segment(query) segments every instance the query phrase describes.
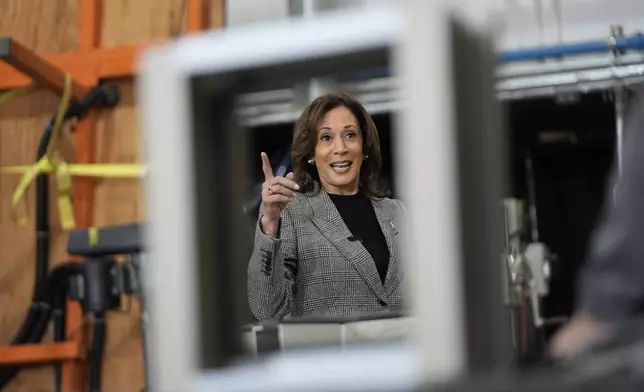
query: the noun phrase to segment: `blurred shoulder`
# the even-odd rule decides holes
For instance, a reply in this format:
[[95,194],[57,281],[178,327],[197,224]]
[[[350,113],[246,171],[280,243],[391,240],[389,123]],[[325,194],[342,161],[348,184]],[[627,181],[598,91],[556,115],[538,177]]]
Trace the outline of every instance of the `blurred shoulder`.
[[402,218],[406,217],[406,208],[404,204],[401,200],[392,198],[382,198],[377,201],[380,205],[382,209],[387,211]]

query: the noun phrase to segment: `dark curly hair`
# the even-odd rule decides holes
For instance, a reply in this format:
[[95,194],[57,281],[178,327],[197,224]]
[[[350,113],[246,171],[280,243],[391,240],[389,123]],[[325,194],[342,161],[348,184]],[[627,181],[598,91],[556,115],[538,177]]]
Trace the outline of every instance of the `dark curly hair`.
[[318,128],[325,115],[330,111],[339,107],[346,107],[356,117],[363,139],[363,153],[369,156],[364,162],[359,173],[359,185],[362,192],[370,198],[375,199],[387,197],[391,195],[389,191],[379,186],[379,177],[382,161],[378,131],[370,115],[359,101],[347,93],[333,93],[318,97],[310,104],[304,110],[294,127],[293,133],[292,154],[293,171],[301,192],[306,193],[315,191],[315,183],[320,181],[316,167],[309,164],[308,160],[313,157],[317,140]]

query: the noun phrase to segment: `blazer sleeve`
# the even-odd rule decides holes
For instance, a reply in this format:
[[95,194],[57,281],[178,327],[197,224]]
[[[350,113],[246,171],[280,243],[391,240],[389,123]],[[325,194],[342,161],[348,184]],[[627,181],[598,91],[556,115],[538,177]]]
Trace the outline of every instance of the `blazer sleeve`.
[[632,109],[634,113],[626,127],[624,149],[622,178],[613,175],[612,185],[617,185],[614,194],[611,186],[606,198],[604,216],[592,241],[589,259],[581,274],[578,297],[579,301],[578,307],[601,320],[617,321],[630,315],[641,303],[644,297],[644,155],[640,150],[644,142],[644,94],[640,92]]
[[[297,240],[291,215],[287,207],[282,212],[280,221],[279,236],[275,238],[266,235],[261,231],[259,219],[256,225],[253,251],[248,266],[247,282],[249,306],[254,316],[259,320],[271,318],[282,318],[291,312],[294,300],[294,288],[297,269]],[[260,208],[259,217],[263,216],[263,204]]]

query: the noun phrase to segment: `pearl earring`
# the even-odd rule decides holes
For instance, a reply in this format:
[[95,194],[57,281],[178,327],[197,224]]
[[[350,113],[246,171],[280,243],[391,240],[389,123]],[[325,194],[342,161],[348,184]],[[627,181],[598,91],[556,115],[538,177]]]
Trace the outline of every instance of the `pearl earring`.
[[364,155],[363,160],[369,159],[368,158],[369,156],[368,155]]
[[309,159],[311,160],[308,160],[308,162],[310,165],[314,165],[315,163],[313,159]]

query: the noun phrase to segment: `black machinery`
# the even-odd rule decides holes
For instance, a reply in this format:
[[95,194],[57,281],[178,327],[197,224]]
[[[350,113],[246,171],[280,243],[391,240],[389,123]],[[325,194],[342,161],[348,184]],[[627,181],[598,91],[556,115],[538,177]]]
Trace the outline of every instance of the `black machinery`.
[[[142,226],[138,224],[77,230],[70,233],[67,252],[71,255],[86,258],[85,262],[66,262],[49,269],[50,230],[49,225],[49,180],[47,175],[39,175],[36,179],[36,263],[34,288],[31,305],[20,330],[12,341],[12,345],[41,343],[51,320],[54,326],[53,337],[56,342],[66,341],[66,303],[68,297],[81,303],[84,315],[93,320],[93,339],[90,355],[90,372],[88,389],[93,392],[100,391],[102,361],[106,335],[105,314],[120,308],[122,295],[134,295],[140,300],[142,313],[141,326],[145,325],[145,302],[141,284],[142,278],[141,270],[144,258],[143,252]],[[92,108],[116,106],[120,100],[119,90],[113,86],[99,85],[93,89],[82,99],[71,104],[64,116],[64,120],[82,119]],[[45,154],[53,132],[55,118],[50,121],[41,138],[36,159],[41,159]],[[19,365],[0,367],[0,389],[6,386],[23,367]],[[55,391],[60,391],[61,375],[60,364],[55,364]],[[117,262],[117,255],[122,256],[126,261]]]
[[[60,317],[54,318],[55,340],[64,340],[65,322],[64,311],[66,294],[71,298],[81,303],[84,316],[92,318],[94,327],[90,357],[90,369],[89,386],[91,392],[100,391],[101,381],[101,369],[106,338],[105,316],[107,312],[120,310],[123,295],[136,296],[140,303],[140,322],[144,357],[146,352],[146,336],[145,332],[148,318],[143,285],[143,275],[142,270],[145,259],[143,252],[143,224],[131,224],[120,226],[115,226],[77,230],[70,234],[67,251],[70,255],[84,257],[85,261],[79,263],[73,262],[63,264],[52,271],[51,276],[58,273],[61,277],[52,286],[56,293],[54,304],[62,304],[53,310]],[[124,261],[118,261],[119,256],[123,257]],[[148,384],[146,376],[145,385],[147,390]]]
[[[89,374],[88,391],[99,392],[101,388],[101,373],[106,337],[106,313],[120,309],[123,295],[137,296],[141,306],[141,325],[145,355],[145,329],[147,317],[144,292],[142,285],[142,269],[144,262],[142,225],[138,224],[84,229],[77,230],[70,233],[67,250],[70,255],[84,257],[82,262],[67,262],[59,264],[50,271],[46,283],[47,291],[43,297],[42,307],[48,313],[41,323],[45,329],[50,319],[53,323],[53,338],[55,342],[67,341],[66,326],[66,316],[67,298],[77,301],[81,304],[84,318],[93,326],[92,341],[89,353]],[[55,364],[55,391],[61,391],[61,364]]]

